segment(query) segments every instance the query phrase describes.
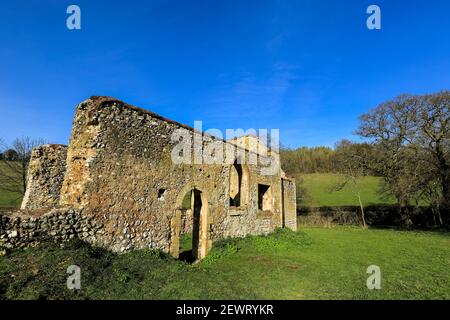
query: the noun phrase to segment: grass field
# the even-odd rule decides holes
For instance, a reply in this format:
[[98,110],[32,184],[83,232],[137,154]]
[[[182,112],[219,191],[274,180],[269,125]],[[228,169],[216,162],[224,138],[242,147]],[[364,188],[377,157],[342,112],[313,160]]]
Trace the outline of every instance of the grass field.
[[[333,187],[343,180],[339,174],[318,174],[303,174],[296,177],[298,182],[302,181],[301,187],[305,188],[307,193],[306,200],[299,205],[304,206],[315,207],[324,206],[359,206],[358,199],[351,185],[346,185],[342,190],[338,191],[332,192]],[[364,205],[385,204],[391,204],[395,203],[395,198],[383,199],[378,192],[380,187],[381,178],[371,176],[367,176],[360,179],[359,185],[362,199]]]
[[0,208],[4,207],[2,208],[8,207],[6,208],[15,207],[15,208],[19,207],[22,201],[22,196],[19,194],[10,192],[0,191]]
[[[20,206],[22,199],[22,195],[19,193],[11,192],[3,190],[0,189],[0,208],[5,207],[16,207]],[[4,179],[3,180],[1,174],[0,176],[0,186],[6,186],[11,187],[10,183]],[[2,162],[0,160],[0,172],[5,172],[6,165]],[[11,174],[11,171],[6,173]]]
[[[450,299],[450,233],[414,232],[374,229],[365,230],[348,227],[338,227],[330,229],[308,228],[298,232],[280,230],[271,235],[218,242],[208,256],[198,264],[189,265],[157,252],[142,250],[120,255],[115,255],[104,250],[73,242],[62,248],[52,243],[12,253],[5,257],[0,257],[0,297],[12,299],[165,299]],[[81,267],[81,291],[73,293],[66,288],[66,268],[73,263]],[[378,265],[381,269],[381,290],[368,290],[366,286],[367,277],[366,270],[369,265]]]

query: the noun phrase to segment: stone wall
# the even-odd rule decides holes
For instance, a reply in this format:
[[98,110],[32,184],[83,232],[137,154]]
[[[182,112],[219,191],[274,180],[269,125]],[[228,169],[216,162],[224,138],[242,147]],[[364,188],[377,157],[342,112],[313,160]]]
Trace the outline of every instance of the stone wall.
[[284,212],[284,226],[292,230],[297,231],[297,219],[296,196],[296,189],[295,180],[291,180],[283,177],[282,184],[283,188]]
[[33,210],[34,209],[53,208],[59,205],[61,187],[63,182],[66,166],[67,146],[61,145],[44,145],[33,149],[31,156],[28,172],[27,181],[27,189],[22,202],[21,209]]
[[18,248],[24,248],[45,241],[66,241],[74,238],[78,238],[92,243],[96,242],[96,237],[102,234],[101,226],[95,223],[92,217],[83,216],[79,211],[61,208],[59,209],[53,209],[41,216],[37,217],[23,215],[19,211],[11,215],[0,215],[0,248],[5,248],[9,249]]
[[[207,215],[202,226],[206,238],[212,241],[221,238],[267,233],[282,225],[281,178],[279,170],[273,175],[261,175],[261,168],[255,165],[248,165],[250,176],[248,185],[250,197],[249,202],[239,208],[230,208],[229,199],[229,184],[230,171],[234,157],[228,165],[219,164],[212,165],[185,163],[176,164],[172,161],[171,153],[177,142],[171,139],[173,131],[181,129],[193,135],[193,129],[161,117],[153,113],[124,103],[113,98],[101,97],[92,97],[79,105],[76,111],[67,158],[67,169],[61,193],[60,205],[84,209],[83,214],[93,217],[100,224],[104,225],[104,233],[99,241],[104,245],[116,251],[124,251],[134,248],[151,247],[169,252],[175,236],[171,227],[178,209],[182,209],[182,200],[185,194],[194,189],[201,191],[203,204],[207,208]],[[260,214],[258,207],[258,183],[271,186],[273,207],[270,213]],[[219,139],[216,143],[224,150],[228,143]],[[240,150],[249,158],[250,152]],[[205,142],[201,147],[205,149]]]
[[184,210],[180,210],[181,216],[181,228],[180,233],[181,235],[191,233],[193,229],[193,223],[192,210],[188,209]]
[[[45,214],[42,218],[30,217],[3,218],[2,241],[9,245],[38,242],[38,235],[52,236],[55,240],[64,240],[75,236],[120,253],[135,248],[154,248],[177,255],[180,234],[191,232],[198,235],[198,257],[205,256],[214,240],[229,237],[242,237],[248,235],[266,234],[283,224],[295,230],[295,220],[291,216],[295,209],[295,183],[288,179],[284,190],[281,182],[285,175],[279,167],[279,158],[268,149],[261,153],[235,146],[244,143],[256,145],[256,138],[235,139],[231,142],[215,138],[146,110],[135,107],[110,97],[92,97],[77,106],[69,146],[46,145],[33,151],[28,180],[29,184],[23,204],[23,209],[62,208],[72,208],[70,214],[63,209]],[[173,153],[179,145],[179,139],[189,141],[188,161],[173,162]],[[266,168],[262,164],[270,158],[276,159],[275,171],[269,175],[264,174]],[[259,160],[258,164],[245,162],[251,158]],[[217,160],[221,153],[225,155],[225,162]],[[188,194],[195,195],[190,202],[185,199]],[[197,159],[197,150],[203,150],[203,154]],[[213,160],[214,164],[204,164],[206,159]],[[290,202],[283,206],[283,199]],[[88,221],[93,225],[87,225],[82,221]],[[238,165],[238,159],[245,160]]]

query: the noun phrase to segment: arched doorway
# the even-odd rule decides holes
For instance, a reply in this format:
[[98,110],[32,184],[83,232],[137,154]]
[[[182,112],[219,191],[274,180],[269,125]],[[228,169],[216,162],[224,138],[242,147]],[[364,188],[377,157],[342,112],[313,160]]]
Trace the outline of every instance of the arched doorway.
[[211,246],[211,242],[209,233],[208,210],[208,204],[206,196],[203,192],[196,188],[192,188],[187,191],[184,189],[179,198],[179,205],[177,206],[174,225],[179,227],[172,228],[172,245],[171,251],[172,255],[182,260],[190,263],[203,258],[207,255]]

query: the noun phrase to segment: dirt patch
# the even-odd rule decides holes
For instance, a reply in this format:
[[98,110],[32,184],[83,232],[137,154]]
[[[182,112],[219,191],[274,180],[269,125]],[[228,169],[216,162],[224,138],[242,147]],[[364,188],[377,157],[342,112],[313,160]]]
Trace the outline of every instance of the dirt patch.
[[273,264],[272,260],[266,257],[262,256],[257,256],[253,258],[253,260],[262,265],[270,267],[274,265]]
[[287,268],[293,271],[299,270],[301,266],[302,265],[296,264],[291,264],[287,266]]

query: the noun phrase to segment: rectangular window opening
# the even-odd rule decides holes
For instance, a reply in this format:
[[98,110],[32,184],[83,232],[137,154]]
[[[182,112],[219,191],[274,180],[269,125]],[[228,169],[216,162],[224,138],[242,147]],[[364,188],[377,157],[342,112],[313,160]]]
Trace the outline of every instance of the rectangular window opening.
[[268,211],[272,210],[272,197],[270,185],[258,184],[258,208],[259,210]]

